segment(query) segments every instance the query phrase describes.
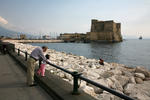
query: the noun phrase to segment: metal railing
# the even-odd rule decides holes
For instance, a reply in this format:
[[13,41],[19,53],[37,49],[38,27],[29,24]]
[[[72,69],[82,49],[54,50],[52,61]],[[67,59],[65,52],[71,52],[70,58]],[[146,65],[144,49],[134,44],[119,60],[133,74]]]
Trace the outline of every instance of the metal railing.
[[[91,84],[108,92],[125,100],[136,100],[126,95],[116,91],[112,89],[100,84],[89,79],[82,76],[82,74],[75,71],[76,72],[72,72],[68,70],[53,64],[49,62],[47,63],[52,66],[65,72],[73,76],[73,90],[72,94],[75,94],[73,95],[79,94],[78,87],[79,89],[78,81],[79,79]],[[25,51],[23,51],[19,49],[15,48],[17,51],[18,49],[18,56],[20,56],[20,52],[25,53],[25,61],[27,61],[28,57],[28,55],[31,55],[29,54]],[[40,60],[39,63],[40,65]]]

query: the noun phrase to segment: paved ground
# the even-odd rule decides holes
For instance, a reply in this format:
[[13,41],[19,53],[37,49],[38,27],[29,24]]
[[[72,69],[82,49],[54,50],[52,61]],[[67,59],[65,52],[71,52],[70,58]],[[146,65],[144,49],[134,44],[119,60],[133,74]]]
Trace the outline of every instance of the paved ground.
[[26,84],[26,74],[16,62],[10,57],[8,56],[10,55],[4,55],[0,54],[0,100],[53,100],[43,89],[38,86],[34,87],[28,87]]

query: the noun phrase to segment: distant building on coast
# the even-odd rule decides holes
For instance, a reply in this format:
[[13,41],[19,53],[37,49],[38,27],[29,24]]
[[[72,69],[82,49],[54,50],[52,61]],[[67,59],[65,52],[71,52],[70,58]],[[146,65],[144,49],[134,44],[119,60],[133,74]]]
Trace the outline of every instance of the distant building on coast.
[[86,40],[86,34],[82,33],[63,33],[65,34],[60,34],[59,39],[64,40],[66,42],[77,42],[84,41],[85,38]]
[[44,40],[48,40],[52,38],[48,35],[46,35],[42,36],[43,41]]
[[105,41],[114,42],[118,42],[122,41],[121,30],[121,23],[116,23],[112,20],[108,21],[99,21],[95,19],[94,18],[91,22],[91,32],[87,32],[87,40],[94,41]]
[[22,40],[23,39],[27,39],[25,34],[20,34],[20,39]]

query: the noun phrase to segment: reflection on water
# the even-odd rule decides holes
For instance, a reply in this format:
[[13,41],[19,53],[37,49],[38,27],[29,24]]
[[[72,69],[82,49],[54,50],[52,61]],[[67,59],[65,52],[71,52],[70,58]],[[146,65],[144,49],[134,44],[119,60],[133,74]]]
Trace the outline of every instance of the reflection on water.
[[126,40],[120,43],[39,43],[31,43],[32,45],[36,45],[40,46],[45,45],[49,47],[50,49],[54,49],[57,51],[61,51],[74,54],[77,55],[84,56],[88,58],[94,58],[98,59],[101,58],[105,60],[107,62],[115,62],[128,65],[129,66],[142,66],[149,67],[150,69],[150,62],[149,64],[150,58],[150,52],[149,54],[150,48],[150,40]]

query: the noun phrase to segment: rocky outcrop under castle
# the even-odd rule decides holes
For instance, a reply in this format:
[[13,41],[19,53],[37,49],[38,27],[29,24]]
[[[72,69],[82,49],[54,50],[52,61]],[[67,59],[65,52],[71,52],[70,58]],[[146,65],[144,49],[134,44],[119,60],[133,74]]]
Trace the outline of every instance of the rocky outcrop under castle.
[[[146,69],[143,67],[139,67],[139,66],[134,68],[125,66],[126,65],[114,63],[110,63],[104,62],[104,66],[100,65],[98,60],[94,59],[88,59],[82,56],[77,56],[72,54],[68,54],[63,52],[58,52],[54,50],[49,49],[46,53],[50,54],[50,62],[71,71],[77,71],[84,74],[82,75],[90,79],[103,85],[118,91],[129,96],[134,98],[137,100],[150,100],[150,71]],[[80,85],[80,89],[82,89],[89,94],[100,100],[121,100],[121,99],[101,89],[87,83],[83,81],[81,81]],[[49,73],[52,73],[61,77],[66,81],[67,81],[72,84],[72,76],[61,71],[51,66],[47,65],[46,69],[49,70]],[[17,43],[12,41],[15,44],[16,48],[20,48],[21,50],[26,51],[29,53],[36,47],[28,44]]]

